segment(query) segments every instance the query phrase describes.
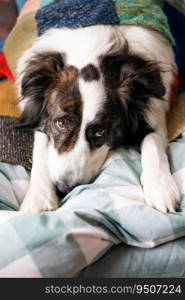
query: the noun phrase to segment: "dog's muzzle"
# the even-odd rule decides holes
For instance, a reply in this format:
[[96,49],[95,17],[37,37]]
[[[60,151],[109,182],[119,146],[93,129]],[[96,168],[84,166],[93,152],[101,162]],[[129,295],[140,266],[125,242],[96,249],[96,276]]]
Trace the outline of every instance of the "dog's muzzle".
[[63,198],[71,191],[77,186],[81,184],[80,183],[70,184],[66,181],[58,181],[56,184],[56,188],[58,196]]

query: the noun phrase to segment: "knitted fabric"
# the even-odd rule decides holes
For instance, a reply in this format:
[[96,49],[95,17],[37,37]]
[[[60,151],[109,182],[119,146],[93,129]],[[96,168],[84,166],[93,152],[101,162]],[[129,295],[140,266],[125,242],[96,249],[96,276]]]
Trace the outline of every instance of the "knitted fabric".
[[119,24],[128,25],[138,25],[153,29],[163,34],[173,43],[175,43],[170,31],[167,18],[162,9],[155,0],[76,0],[28,0],[23,8],[15,26],[9,36],[4,47],[4,52],[11,70],[15,74],[17,62],[25,50],[29,49],[37,37],[41,35],[49,29],[66,27],[71,28],[77,28],[100,24],[110,24],[115,25]]
[[22,129],[14,129],[12,126],[18,122],[17,118],[5,116],[1,116],[0,121],[0,161],[3,162],[14,164],[16,165],[19,164],[23,166],[28,169],[31,169],[32,161],[32,153],[33,137],[33,133],[30,131]]
[[50,1],[50,5],[45,5],[45,1],[42,1],[43,7],[37,11],[35,18],[36,18],[39,35],[43,33],[47,30],[54,27],[57,28],[65,27],[72,28],[84,27],[92,25],[103,24],[110,24],[139,25],[154,29],[164,34],[169,40],[173,41],[168,24],[167,19],[160,6],[156,4],[155,0],[106,0],[102,1],[96,0],[63,0],[59,1]]
[[17,106],[17,99],[15,89],[11,81],[4,81],[0,83],[0,161],[14,164],[23,166],[30,170],[31,165],[33,142],[33,132],[25,129],[14,129],[14,124],[16,124],[20,115],[19,110]]
[[[30,170],[31,166],[32,149],[33,141],[33,133],[25,130],[17,130],[13,129],[13,124],[18,121],[20,114],[19,110],[17,106],[17,98],[15,88],[12,83],[15,79],[8,66],[5,55],[4,56],[2,52],[2,48],[7,37],[7,36],[14,25],[16,21],[17,15],[17,11],[15,1],[11,0],[4,1],[0,1],[0,81],[0,147],[0,161],[15,164],[20,164]],[[16,3],[21,7],[27,0],[16,0]],[[4,79],[8,77],[11,81]]]

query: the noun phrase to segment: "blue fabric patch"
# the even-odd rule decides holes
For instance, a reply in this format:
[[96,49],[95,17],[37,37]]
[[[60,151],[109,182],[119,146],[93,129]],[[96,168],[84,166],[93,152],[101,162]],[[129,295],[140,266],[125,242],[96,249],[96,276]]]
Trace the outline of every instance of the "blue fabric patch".
[[20,12],[22,8],[26,2],[28,0],[15,0],[18,11]]
[[171,6],[167,4],[165,4],[164,10],[168,17],[169,22],[171,30],[172,33],[176,41],[176,46],[174,50],[175,50],[176,56],[176,60],[177,64],[180,69],[185,69],[185,33],[184,35],[185,27],[185,16],[182,14],[177,10]]
[[4,52],[3,51],[4,40],[0,40],[0,53]]
[[83,27],[100,24],[120,24],[115,5],[112,0],[77,0],[56,0],[55,2],[47,6],[40,9],[39,10],[35,17],[37,21],[39,35],[43,34],[47,30],[51,28],[59,28],[63,27],[72,28],[76,28]]

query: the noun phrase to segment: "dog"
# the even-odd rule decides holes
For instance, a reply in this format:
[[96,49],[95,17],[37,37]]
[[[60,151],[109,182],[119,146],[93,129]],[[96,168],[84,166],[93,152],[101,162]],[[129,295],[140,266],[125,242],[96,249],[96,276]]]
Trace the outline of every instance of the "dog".
[[47,30],[20,59],[17,68],[17,86],[20,99],[19,107],[22,113],[19,126],[35,129],[34,139],[33,162],[30,186],[20,209],[24,212],[36,213],[58,209],[58,200],[56,188],[64,195],[71,191],[75,186],[91,182],[99,172],[110,150],[121,146],[126,147],[139,147],[141,152],[142,172],[141,181],[143,188],[146,204],[164,213],[174,213],[180,202],[179,191],[174,179],[171,175],[166,150],[168,140],[166,122],[166,115],[169,109],[171,92],[177,71],[173,50],[170,42],[164,35],[150,28],[132,25],[97,25],[74,29],[66,28],[52,28]]

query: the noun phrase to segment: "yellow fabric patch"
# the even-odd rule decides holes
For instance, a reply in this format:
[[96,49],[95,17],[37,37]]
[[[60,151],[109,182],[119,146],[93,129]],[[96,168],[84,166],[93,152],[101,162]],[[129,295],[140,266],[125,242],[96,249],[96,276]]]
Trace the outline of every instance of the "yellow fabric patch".
[[12,82],[8,81],[4,82],[1,82],[0,85],[0,116],[8,116],[19,117],[20,115],[20,113],[18,107],[16,106],[17,102],[17,97],[15,88]]
[[3,51],[4,51],[8,64],[11,70],[15,77],[16,70],[16,66],[19,59],[23,54],[26,50],[30,48],[35,40],[38,36],[38,34],[36,22],[34,18],[35,16],[35,12],[33,12],[25,15],[20,18],[9,35],[5,43]]
[[176,102],[173,105],[168,115],[167,121],[168,127],[168,136],[170,141],[175,139],[178,136],[185,131],[185,93],[178,95]]

